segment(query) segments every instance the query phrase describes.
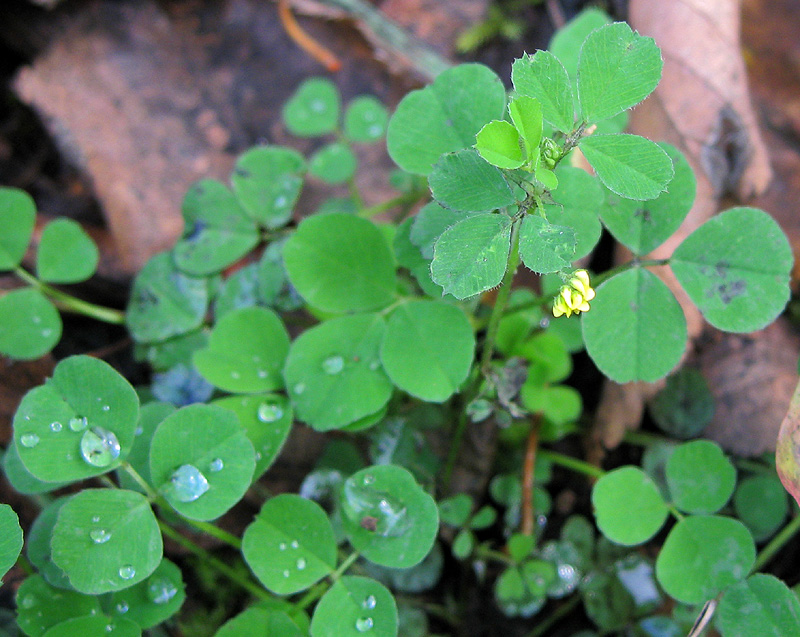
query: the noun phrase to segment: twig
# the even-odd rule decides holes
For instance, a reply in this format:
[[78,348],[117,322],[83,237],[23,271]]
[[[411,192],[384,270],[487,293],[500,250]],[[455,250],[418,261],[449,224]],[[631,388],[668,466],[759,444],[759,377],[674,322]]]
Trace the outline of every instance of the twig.
[[522,534],[532,536],[534,531],[534,510],[533,501],[535,464],[539,440],[539,433],[541,422],[542,413],[535,413],[532,417],[531,429],[528,436],[523,465],[522,488],[521,523],[520,530]]
[[282,24],[286,32],[294,41],[299,46],[315,59],[325,66],[328,71],[333,72],[339,71],[341,67],[341,63],[337,57],[330,51],[314,39],[301,28],[291,11],[289,5],[289,0],[278,0],[278,13]]

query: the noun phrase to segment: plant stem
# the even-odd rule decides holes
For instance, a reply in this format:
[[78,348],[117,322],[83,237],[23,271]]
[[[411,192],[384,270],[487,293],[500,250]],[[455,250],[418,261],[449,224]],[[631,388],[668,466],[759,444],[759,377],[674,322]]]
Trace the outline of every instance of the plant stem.
[[97,305],[84,301],[51,286],[41,281],[20,267],[16,267],[14,271],[17,276],[37,289],[41,292],[55,301],[62,309],[87,316],[106,323],[121,325],[125,323],[125,313],[118,310]]
[[539,458],[545,458],[556,464],[577,472],[582,473],[593,478],[599,478],[605,475],[606,471],[587,462],[556,452],[541,448],[538,452]]
[[354,551],[349,555],[329,577],[334,582],[338,580],[350,567],[357,560],[360,555],[359,551]]
[[547,634],[551,627],[555,624],[562,618],[572,613],[575,608],[582,600],[581,595],[574,595],[561,606],[560,606],[544,620],[538,623],[537,627],[533,631],[528,634],[528,637],[540,637]]
[[751,572],[756,572],[763,568],[788,541],[800,531],[800,515],[797,515],[785,526],[773,538],[759,553],[753,567]]
[[511,235],[511,245],[507,261],[506,269],[497,294],[488,325],[483,347],[480,365],[481,372],[487,376],[493,354],[500,320],[501,320],[511,292],[511,285],[519,263],[519,234],[520,220],[516,220],[512,222]]
[[[323,595],[329,589],[331,584],[328,582],[320,582],[309,590],[295,605],[297,608],[304,609],[313,603]],[[341,563],[337,569],[328,576],[330,582],[336,582],[350,567],[357,560],[360,555],[359,551],[354,551]]]
[[420,190],[405,193],[393,198],[370,207],[362,208],[358,213],[359,216],[366,218],[371,218],[398,206],[409,205],[414,204],[423,197],[429,194],[425,191]]
[[533,536],[534,528],[534,510],[533,501],[535,464],[539,440],[539,433],[542,413],[535,413],[532,417],[532,422],[527,441],[523,464],[521,518],[520,532],[525,535]]
[[241,573],[226,564],[209,553],[208,551],[197,545],[164,522],[159,520],[159,526],[163,534],[171,539],[197,556],[234,582],[260,600],[271,601],[275,599],[273,596],[252,581],[248,578],[243,577]]
[[488,548],[481,545],[475,546],[475,555],[480,558],[486,558],[508,565],[514,565],[515,563],[513,559],[508,555],[499,551]]

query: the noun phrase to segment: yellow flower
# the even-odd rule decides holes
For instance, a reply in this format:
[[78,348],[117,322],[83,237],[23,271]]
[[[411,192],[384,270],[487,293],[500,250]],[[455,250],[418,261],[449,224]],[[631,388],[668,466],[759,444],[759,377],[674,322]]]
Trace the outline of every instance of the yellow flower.
[[553,305],[553,316],[558,317],[565,314],[568,317],[573,314],[579,314],[590,309],[589,301],[595,297],[595,291],[591,288],[588,272],[582,269],[574,272],[566,284],[561,287]]

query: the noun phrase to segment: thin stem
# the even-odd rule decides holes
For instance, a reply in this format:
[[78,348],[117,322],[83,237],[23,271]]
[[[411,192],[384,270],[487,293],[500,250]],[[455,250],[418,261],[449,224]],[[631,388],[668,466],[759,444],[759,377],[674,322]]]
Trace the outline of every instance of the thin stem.
[[371,218],[398,206],[413,204],[429,194],[425,191],[419,190],[415,190],[398,196],[370,207],[363,208],[358,212],[359,216],[366,218]]
[[480,368],[483,374],[487,376],[493,354],[500,321],[502,317],[511,292],[511,285],[519,263],[519,233],[520,221],[516,220],[512,223],[511,234],[511,246],[507,261],[505,273],[501,282],[487,327],[487,331],[483,346]]
[[208,551],[197,545],[192,541],[181,534],[163,521],[159,521],[159,526],[163,534],[168,537],[200,558],[212,567],[258,599],[266,601],[273,601],[275,598],[270,594],[248,578],[244,577],[240,572],[234,569],[212,555]]
[[129,462],[123,461],[121,464],[121,468],[142,488],[150,501],[150,502],[154,502],[159,499],[159,495],[132,466]]
[[795,517],[785,526],[773,538],[759,553],[753,567],[751,572],[756,572],[763,568],[787,542],[793,538],[800,530],[800,515]]
[[17,276],[54,300],[62,309],[87,316],[106,323],[121,325],[125,323],[125,313],[118,310],[97,305],[84,301],[51,286],[41,281],[20,267],[16,267],[14,271]]
[[538,452],[539,458],[545,458],[556,464],[577,472],[582,473],[590,477],[595,478],[603,477],[606,473],[604,470],[589,463],[557,452],[541,448]]
[[352,565],[359,557],[360,555],[359,551],[355,551],[351,553],[329,577],[333,582],[337,581]]
[[581,603],[582,599],[581,595],[575,595],[560,606],[544,620],[538,623],[537,627],[533,631],[529,633],[528,637],[540,637],[547,634],[550,629],[562,618],[572,613],[577,606]]
[[488,548],[481,545],[475,546],[475,555],[480,558],[486,558],[508,565],[514,565],[515,563],[513,559],[508,555],[499,551]]
[[304,609],[308,607],[323,595],[330,587],[332,583],[337,581],[350,567],[357,560],[360,555],[359,551],[354,551],[344,560],[335,571],[328,576],[329,582],[320,582],[309,590],[295,605],[297,608]]
[[534,478],[536,457],[538,448],[540,428],[542,413],[535,413],[532,417],[532,422],[527,441],[523,465],[521,519],[520,532],[525,535],[533,536],[534,528],[534,508],[533,504],[534,490]]

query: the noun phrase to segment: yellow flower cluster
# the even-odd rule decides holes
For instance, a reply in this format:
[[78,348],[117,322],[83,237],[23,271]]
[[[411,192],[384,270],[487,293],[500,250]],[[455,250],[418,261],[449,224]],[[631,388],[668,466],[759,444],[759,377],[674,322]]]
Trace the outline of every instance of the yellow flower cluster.
[[553,316],[558,317],[565,314],[568,317],[573,314],[579,314],[590,309],[589,301],[595,297],[595,291],[590,285],[589,275],[586,270],[581,269],[574,272],[572,276],[567,283],[560,288],[559,293],[554,302],[553,309]]

